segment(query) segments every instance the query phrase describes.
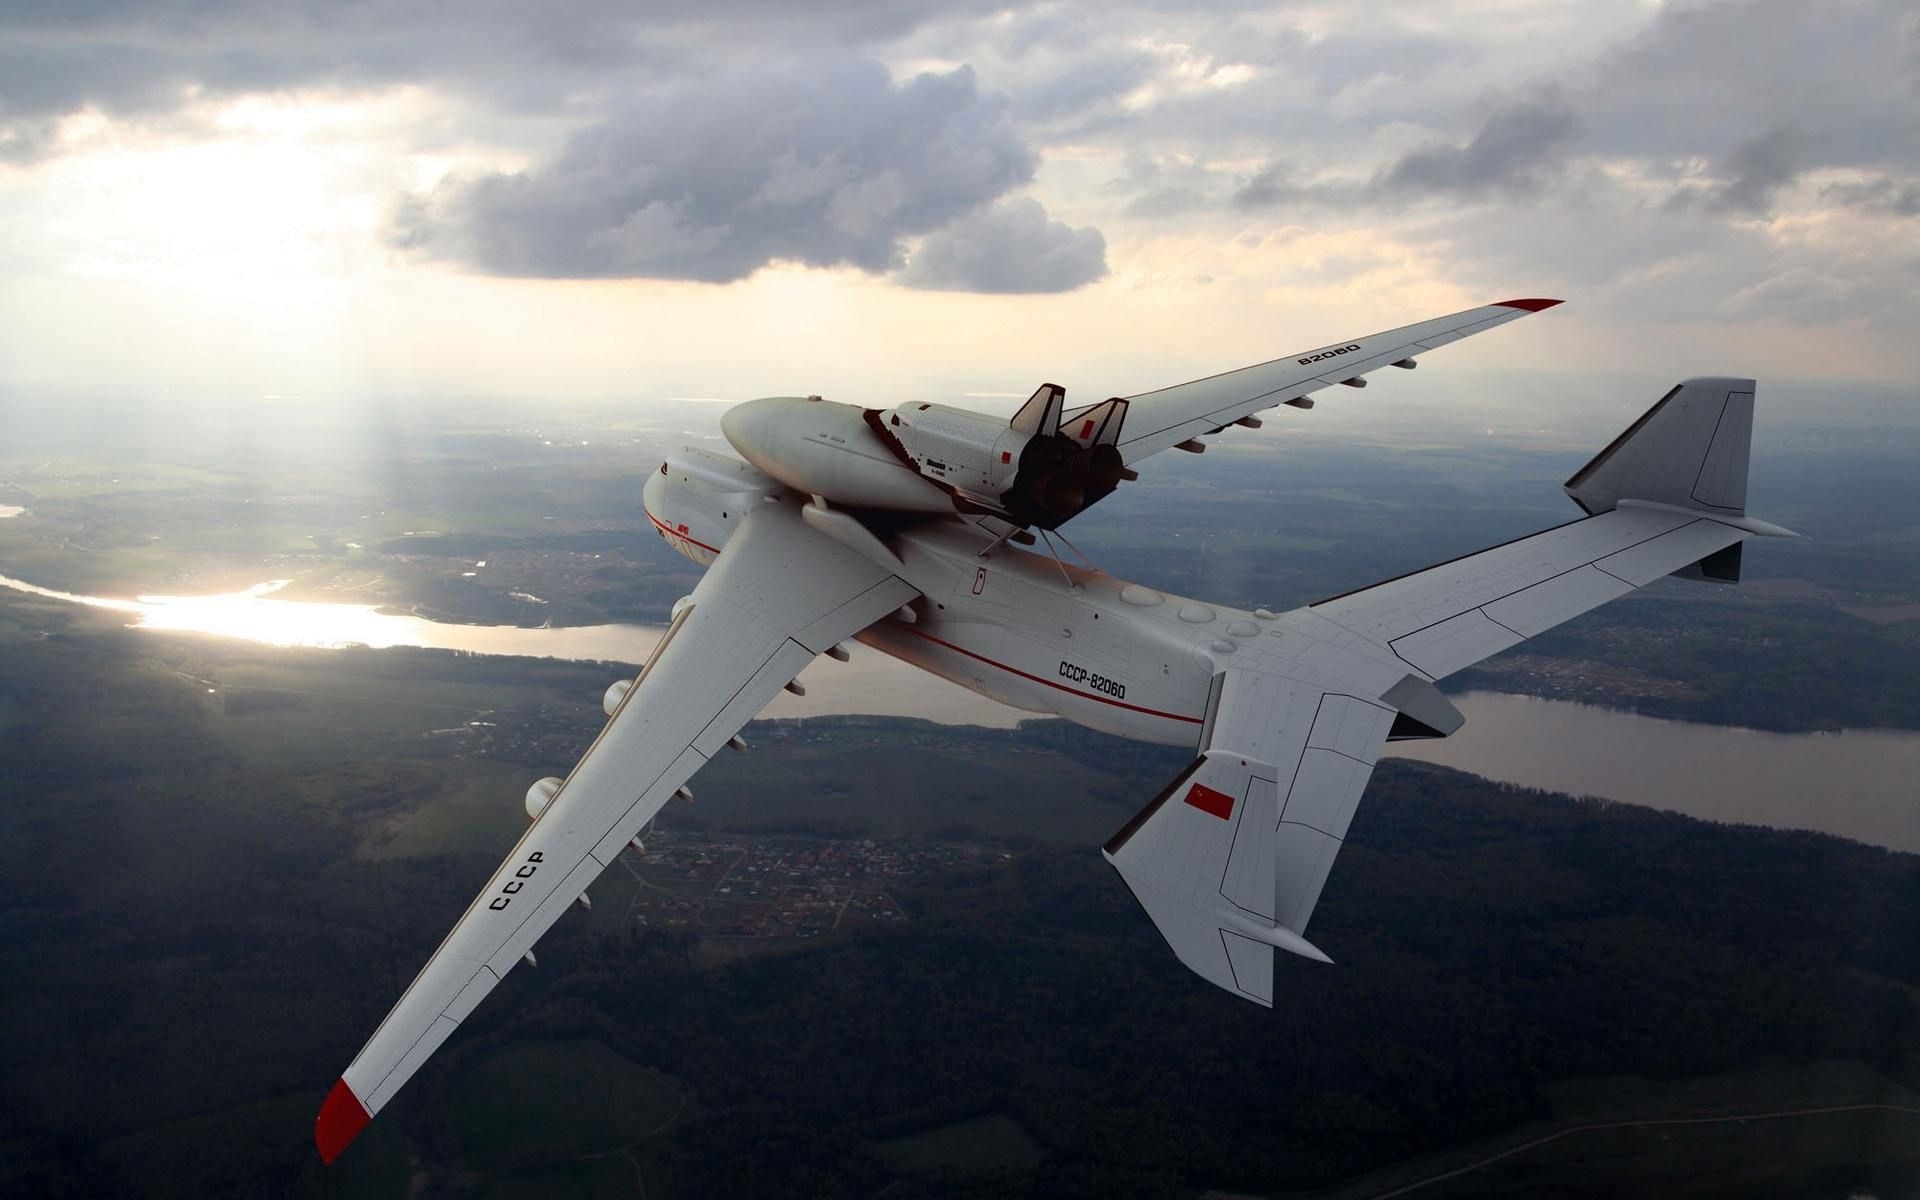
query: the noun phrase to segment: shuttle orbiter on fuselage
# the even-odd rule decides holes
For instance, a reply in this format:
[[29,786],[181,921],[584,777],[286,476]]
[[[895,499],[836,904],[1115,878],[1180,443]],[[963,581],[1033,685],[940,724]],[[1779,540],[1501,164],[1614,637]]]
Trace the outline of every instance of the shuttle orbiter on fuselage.
[[1515,299],[1149,393],[1069,410],[1059,387],[1045,384],[1011,421],[920,402],[881,412],[805,397],[752,401],[727,412],[723,430],[742,459],[690,449],[665,461],[643,489],[647,518],[675,550],[710,567],[635,680],[607,690],[608,725],[566,779],[539,780],[526,795],[532,825],[333,1088],[317,1120],[318,1148],[330,1162],[678,791],[818,654],[843,656],[851,638],[1005,703],[1128,737],[1194,747],[1194,759],[1106,844],[1104,851],[1181,961],[1211,983],[1264,1006],[1274,1003],[1276,949],[1324,961],[1305,929],[1384,742],[1451,735],[1463,722],[1434,681],[1669,573],[1736,580],[1744,538],[1787,532],[1744,515],[1754,381],[1713,377],[1682,382],[1566,484],[1585,516],[1553,529],[1283,614],[1240,611],[1126,582],[1022,549],[1125,483],[1145,457],[1239,425],[1258,428],[1257,414],[1335,384],[1362,386],[1371,372],[1558,303]]

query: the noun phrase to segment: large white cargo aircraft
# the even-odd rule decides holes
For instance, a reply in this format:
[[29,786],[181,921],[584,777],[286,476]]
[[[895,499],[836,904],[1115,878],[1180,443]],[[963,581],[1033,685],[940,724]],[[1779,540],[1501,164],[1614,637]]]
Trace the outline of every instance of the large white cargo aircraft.
[[533,823],[326,1098],[315,1129],[320,1154],[331,1162],[515,965],[715,753],[822,653],[844,659],[850,638],[1002,702],[1131,738],[1194,747],[1195,758],[1105,845],[1105,853],[1181,961],[1212,984],[1264,1006],[1274,1003],[1276,949],[1327,962],[1304,933],[1384,742],[1451,735],[1464,721],[1434,682],[1665,574],[1736,580],[1744,538],[1788,533],[1745,514],[1754,381],[1701,377],[1678,385],[1565,484],[1584,515],[1562,526],[1288,612],[1244,611],[1173,595],[1025,548],[1115,489],[1145,458],[1172,447],[1199,453],[1203,437],[1261,424],[1256,414],[1338,384],[1361,387],[1376,368],[1415,366],[1415,356],[1559,303],[1528,298],[1489,305],[1149,393],[1067,409],[1062,388],[1044,384],[1010,421],[918,401],[883,412],[807,397],[752,400],[725,413],[722,429],[741,459],[690,448],[665,461],[643,488],[647,518],[673,549],[711,569],[684,600],[644,670],[607,690],[608,724],[567,778],[537,781],[525,798]]

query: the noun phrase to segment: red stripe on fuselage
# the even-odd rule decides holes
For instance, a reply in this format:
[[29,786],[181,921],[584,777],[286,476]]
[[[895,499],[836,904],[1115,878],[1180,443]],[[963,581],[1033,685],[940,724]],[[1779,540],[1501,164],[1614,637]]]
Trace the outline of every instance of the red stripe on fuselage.
[[1186,716],[1143,707],[1076,689],[1029,673],[989,658],[914,628],[903,626],[889,626],[936,644],[1025,679],[1081,698],[1152,716],[1193,724],[1203,724],[1202,718]]
[[663,533],[669,537],[685,541],[692,545],[717,555],[721,552],[718,548],[707,545],[683,533],[676,531],[662,522],[649,511],[643,509],[650,521]]

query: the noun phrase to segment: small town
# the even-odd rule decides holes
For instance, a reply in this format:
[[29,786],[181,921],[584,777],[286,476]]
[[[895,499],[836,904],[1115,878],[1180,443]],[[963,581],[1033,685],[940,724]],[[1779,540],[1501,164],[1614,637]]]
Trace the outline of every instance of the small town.
[[644,852],[625,854],[619,863],[637,883],[625,919],[640,927],[694,931],[704,938],[739,942],[734,951],[751,951],[756,943],[817,939],[862,923],[903,924],[908,918],[892,892],[902,884],[952,869],[1006,861],[1012,854],[999,848],[951,843],[820,839],[772,836],[738,837],[661,829],[646,836]]

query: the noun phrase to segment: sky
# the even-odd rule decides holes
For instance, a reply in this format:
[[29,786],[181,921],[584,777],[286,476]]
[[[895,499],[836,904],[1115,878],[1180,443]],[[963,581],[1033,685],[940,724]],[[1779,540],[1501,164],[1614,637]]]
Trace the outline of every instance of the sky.
[[12,0],[0,8],[0,389],[47,398],[85,389],[232,404],[403,404],[410,397],[497,397],[529,403],[816,393],[863,403],[968,395],[991,407],[1048,379],[1085,398],[1136,392],[1505,297],[1561,296],[1566,306],[1443,352],[1456,389],[1494,379],[1590,381],[1721,372],[1794,382],[1844,405],[1853,394],[1913,396],[1920,342],[1920,10],[1907,0],[1606,3],[1595,0],[983,4],[897,0],[382,4],[334,0]]

